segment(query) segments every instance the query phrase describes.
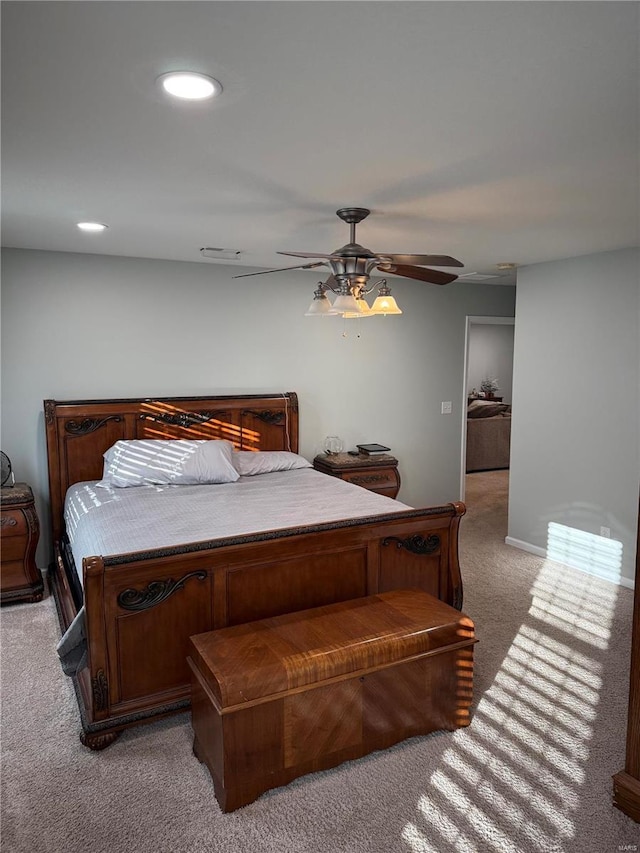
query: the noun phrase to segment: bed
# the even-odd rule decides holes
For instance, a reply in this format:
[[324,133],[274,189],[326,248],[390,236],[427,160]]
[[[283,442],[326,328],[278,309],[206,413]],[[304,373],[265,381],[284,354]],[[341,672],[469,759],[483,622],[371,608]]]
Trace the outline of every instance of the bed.
[[467,406],[466,473],[490,470],[510,468],[511,405],[487,400],[474,400]]
[[[218,505],[231,505],[234,527],[175,534],[192,511],[168,512],[156,532],[140,530],[134,549],[107,542],[103,553],[85,553],[78,566],[77,533],[67,529],[74,501],[92,503],[105,469],[104,454],[119,443],[152,439],[214,443],[231,442],[234,456],[259,459],[282,453],[298,456],[299,411],[296,393],[279,394],[66,401],[44,400],[54,558],[48,574],[64,639],[79,631],[85,647],[81,662],[72,675],[80,713],[82,743],[95,751],[107,747],[125,728],[188,708],[190,692],[186,653],[189,636],[206,631],[398,588],[419,587],[459,609],[462,605],[462,586],[458,556],[458,527],[465,508],[461,502],[415,509],[306,467],[262,474],[219,485],[173,485],[151,488],[149,500],[161,500],[169,491],[183,500],[192,492],[203,506],[207,488]],[[282,497],[283,515],[261,517],[258,507],[278,504],[277,494],[295,482],[310,498]],[[108,489],[100,493],[100,502],[109,504],[112,499]],[[311,514],[299,513],[309,503]],[[246,491],[232,499],[238,488]]]

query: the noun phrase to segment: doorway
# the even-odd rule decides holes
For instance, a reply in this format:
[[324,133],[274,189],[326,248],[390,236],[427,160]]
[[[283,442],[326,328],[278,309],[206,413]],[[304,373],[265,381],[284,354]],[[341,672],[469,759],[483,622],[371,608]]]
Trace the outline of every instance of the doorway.
[[499,390],[495,393],[507,404],[511,404],[512,396],[514,317],[467,316],[466,320],[462,417],[461,468],[460,499],[464,502],[467,489],[467,416],[468,400],[474,388],[479,392],[482,379],[489,377],[497,379]]

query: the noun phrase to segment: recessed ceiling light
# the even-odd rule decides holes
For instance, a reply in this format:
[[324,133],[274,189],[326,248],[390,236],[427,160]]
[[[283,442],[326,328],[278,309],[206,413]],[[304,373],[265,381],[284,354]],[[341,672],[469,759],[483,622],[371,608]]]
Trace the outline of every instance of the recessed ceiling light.
[[188,100],[205,100],[219,94],[222,90],[221,84],[216,80],[203,74],[192,72],[170,72],[159,77],[158,82],[167,93],[175,97]]
[[81,230],[87,232],[100,232],[105,230],[109,227],[105,224],[96,222],[85,221],[87,222],[78,222],[77,227]]

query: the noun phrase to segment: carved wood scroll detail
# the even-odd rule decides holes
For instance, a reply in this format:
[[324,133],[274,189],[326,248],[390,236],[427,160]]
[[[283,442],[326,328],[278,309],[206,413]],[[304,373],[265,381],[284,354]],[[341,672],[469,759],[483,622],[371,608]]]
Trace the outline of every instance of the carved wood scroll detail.
[[198,424],[205,423],[215,418],[228,415],[228,411],[203,411],[199,412],[159,413],[143,413],[139,415],[139,420],[152,420],[167,424],[178,426],[185,428]]
[[95,418],[86,418],[79,422],[75,421],[70,421],[65,424],[65,430],[75,436],[85,435],[93,432],[100,428],[110,421],[122,422],[122,417],[118,415],[113,415],[101,419]]
[[108,708],[108,682],[104,670],[100,669],[97,673],[95,678],[92,678],[92,687],[94,710],[99,711],[104,710]]
[[369,475],[362,475],[352,476],[349,478],[350,482],[358,484],[372,484],[386,482],[388,481],[388,476],[379,474],[378,475],[373,474]]
[[244,415],[253,415],[262,421],[267,424],[275,425],[280,424],[284,420],[285,416],[283,411],[263,410],[264,411],[252,410],[246,410],[241,413]]
[[433,554],[440,546],[440,536],[433,534],[425,538],[417,534],[405,539],[401,539],[397,537],[386,537],[382,542],[383,547],[395,542],[398,549],[403,548],[414,554],[421,555]]
[[170,578],[165,580],[153,581],[144,589],[138,590],[132,588],[125,590],[118,595],[117,600],[120,607],[132,611],[142,611],[153,607],[165,600],[178,590],[183,588],[186,582],[193,577],[203,581],[207,576],[207,572],[199,570],[187,574],[177,581]]

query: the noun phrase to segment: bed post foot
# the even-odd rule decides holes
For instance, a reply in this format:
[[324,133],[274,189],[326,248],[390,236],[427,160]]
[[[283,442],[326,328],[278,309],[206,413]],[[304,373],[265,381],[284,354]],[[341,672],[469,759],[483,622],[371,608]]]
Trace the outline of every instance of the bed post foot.
[[83,745],[93,751],[99,751],[104,749],[111,745],[120,735],[121,731],[116,731],[100,733],[89,733],[83,730],[80,735],[80,740]]

